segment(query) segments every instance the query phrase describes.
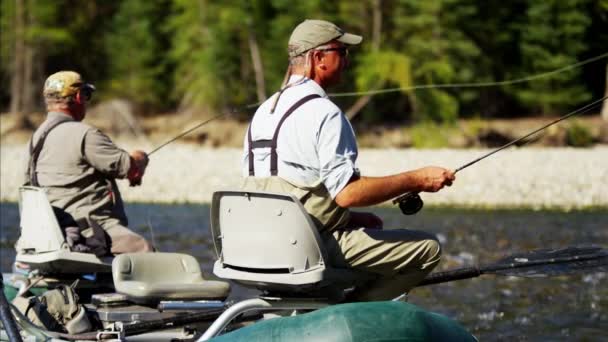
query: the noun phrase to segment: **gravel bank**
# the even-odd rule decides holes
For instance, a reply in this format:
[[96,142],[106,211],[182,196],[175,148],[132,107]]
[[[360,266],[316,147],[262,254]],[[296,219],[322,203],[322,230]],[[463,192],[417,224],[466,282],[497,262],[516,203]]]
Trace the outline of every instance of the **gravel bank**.
[[[571,209],[591,207],[608,208],[608,146],[599,146],[589,149],[555,148],[546,149],[528,148],[505,150],[457,174],[457,180],[453,186],[436,194],[423,194],[426,204],[474,207],[498,207],[552,208]],[[209,202],[214,191],[224,189],[233,189],[239,186],[241,150],[237,149],[210,149],[175,143],[153,155],[142,187],[130,188],[125,181],[120,182],[121,190],[126,201],[137,202]],[[478,157],[490,150],[429,150],[383,149],[381,150],[360,150],[359,165],[363,175],[379,176],[428,165],[437,165],[455,168]],[[21,177],[25,146],[4,144],[0,148],[0,201],[16,201]],[[132,148],[127,144],[122,144],[128,151]]]

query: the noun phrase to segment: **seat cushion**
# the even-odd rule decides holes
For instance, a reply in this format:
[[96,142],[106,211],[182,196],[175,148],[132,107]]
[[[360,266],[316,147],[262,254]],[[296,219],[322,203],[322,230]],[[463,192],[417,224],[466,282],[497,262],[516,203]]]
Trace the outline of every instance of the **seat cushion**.
[[139,301],[181,300],[222,300],[226,298],[230,291],[230,287],[229,283],[221,281],[204,281],[200,283],[146,283],[139,281],[124,281],[116,285],[116,291],[127,295],[132,299]]
[[229,283],[221,281],[208,281],[203,278],[199,265],[195,258],[189,255],[176,253],[131,253],[117,256],[113,262],[112,269],[115,288],[117,292],[127,295],[129,299],[138,302],[153,302],[163,300],[185,300],[224,299],[228,296],[230,289]]

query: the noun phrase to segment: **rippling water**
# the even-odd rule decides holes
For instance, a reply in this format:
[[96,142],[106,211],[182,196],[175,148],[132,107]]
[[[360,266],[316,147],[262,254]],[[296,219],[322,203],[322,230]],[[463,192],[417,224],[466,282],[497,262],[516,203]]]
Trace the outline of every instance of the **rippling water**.
[[[412,291],[409,301],[429,310],[445,314],[457,320],[483,341],[507,340],[514,341],[608,341],[608,275],[604,273],[585,273],[552,278],[523,278],[488,276],[419,288]],[[575,245],[600,245],[608,248],[608,210],[568,212],[506,210],[494,211],[443,209],[425,209],[416,216],[404,217],[396,209],[374,208],[374,212],[384,218],[386,228],[408,228],[424,230],[437,234],[444,247],[444,257],[440,269],[446,269],[464,265],[490,263],[512,253],[540,248],[557,248]],[[192,254],[200,261],[204,272],[210,276],[215,254],[209,231],[209,207],[205,205],[156,205],[134,204],[126,206],[131,227],[155,242],[160,251]],[[14,254],[13,245],[18,236],[18,209],[16,204],[2,203],[0,207],[0,265],[3,272],[9,271]],[[236,286],[231,296],[236,299],[254,295],[255,291]]]

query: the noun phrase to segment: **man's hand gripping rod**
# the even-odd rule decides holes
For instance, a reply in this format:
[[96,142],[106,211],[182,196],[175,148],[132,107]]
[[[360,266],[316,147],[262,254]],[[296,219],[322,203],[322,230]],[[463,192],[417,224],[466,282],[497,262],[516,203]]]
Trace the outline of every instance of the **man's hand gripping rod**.
[[[606,96],[571,112],[543,126],[524,136],[510,142],[480,157],[461,166],[454,170],[454,174],[490,156],[527,138],[551,126],[572,116],[586,112],[591,109],[598,106],[602,102],[608,98],[608,96]],[[398,204],[403,214],[408,215],[413,215],[423,208],[423,202],[418,193],[416,192],[408,192],[391,201],[394,204]]]
[[[147,165],[149,156],[151,155],[165,146],[182,137],[188,134],[204,125],[226,114],[224,113],[211,118],[198,124],[195,126],[181,133],[177,136],[167,141],[159,146],[155,148],[150,152],[146,154],[142,151],[138,151],[144,155],[143,158],[145,158],[145,165]],[[136,168],[132,170],[128,171],[135,174],[128,176],[129,180],[130,186],[137,186],[141,185],[141,177],[143,176],[143,172],[140,168]],[[145,169],[145,166],[142,168]]]

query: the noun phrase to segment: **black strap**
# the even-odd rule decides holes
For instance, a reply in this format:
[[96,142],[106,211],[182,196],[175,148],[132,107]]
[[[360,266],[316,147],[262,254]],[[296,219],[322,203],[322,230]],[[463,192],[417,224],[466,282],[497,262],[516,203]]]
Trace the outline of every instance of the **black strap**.
[[317,94],[311,94],[301,99],[292,105],[285,113],[280,120],[275,130],[272,140],[264,140],[252,141],[251,123],[248,130],[248,140],[249,150],[248,154],[249,168],[249,176],[255,176],[253,149],[256,148],[271,147],[270,172],[272,176],[276,176],[278,173],[278,156],[276,150],[279,131],[284,121],[298,108],[305,103],[313,99],[322,97]]
[[26,318],[29,313],[29,309],[33,310],[35,315],[42,324],[45,329],[58,332],[64,332],[65,330],[59,321],[50,313],[49,313],[45,298],[41,296],[39,297],[33,297],[29,299],[29,303],[27,308],[25,312]]
[[34,137],[31,138],[29,148],[30,155],[30,159],[28,165],[28,172],[30,183],[30,185],[38,187],[39,186],[36,169],[38,159],[41,151],[43,147],[45,141],[49,133],[56,127],[66,122],[70,122],[74,120],[67,119],[56,122],[52,124],[45,130],[41,134],[35,146],[33,144]]

